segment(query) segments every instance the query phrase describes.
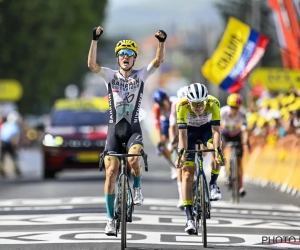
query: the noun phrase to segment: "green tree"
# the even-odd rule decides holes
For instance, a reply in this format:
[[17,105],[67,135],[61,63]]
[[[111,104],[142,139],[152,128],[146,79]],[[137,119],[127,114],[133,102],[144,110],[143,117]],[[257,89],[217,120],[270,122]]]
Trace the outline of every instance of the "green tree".
[[44,107],[49,107],[52,103],[54,98],[58,97],[64,87],[68,84],[71,79],[74,79],[73,75],[78,75],[78,69],[81,69],[84,61],[86,66],[87,55],[92,35],[92,28],[103,22],[107,0],[71,0],[67,1],[61,0],[0,0],[0,46],[1,50],[0,63],[0,78],[13,78],[18,80],[22,83],[24,90],[24,94],[19,103],[20,110],[24,113],[31,112],[42,112]]

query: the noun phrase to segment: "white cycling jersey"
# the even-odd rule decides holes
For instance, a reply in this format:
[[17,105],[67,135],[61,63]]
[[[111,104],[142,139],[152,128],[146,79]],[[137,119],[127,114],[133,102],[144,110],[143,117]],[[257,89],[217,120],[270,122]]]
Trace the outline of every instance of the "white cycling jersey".
[[113,70],[102,66],[100,72],[97,73],[105,82],[108,92],[108,96],[110,112],[109,124],[116,124],[123,118],[127,120],[131,124],[139,122],[139,112],[141,104],[145,82],[151,74],[155,72],[156,69],[151,62],[149,65],[144,67],[139,70],[133,70],[132,74],[126,79],[118,70]]
[[220,111],[221,115],[221,125],[220,127],[222,134],[232,137],[237,135],[241,133],[247,126],[246,113],[241,107],[239,111],[236,116],[232,117],[230,115],[230,106],[223,106]]

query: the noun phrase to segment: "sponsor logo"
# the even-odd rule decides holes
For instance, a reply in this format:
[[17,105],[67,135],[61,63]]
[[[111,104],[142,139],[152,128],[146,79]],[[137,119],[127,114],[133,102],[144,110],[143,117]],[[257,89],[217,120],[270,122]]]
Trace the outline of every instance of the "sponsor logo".
[[109,123],[113,123],[113,118],[112,105],[111,94],[108,94],[109,106],[109,115],[110,113],[109,118]]
[[140,88],[140,79],[132,79],[132,78],[127,81],[123,79],[116,79],[118,80],[112,79],[111,84],[113,90],[121,90],[125,91],[132,90]]
[[218,108],[219,106],[220,108],[220,104],[219,100],[215,99],[210,99],[208,100],[209,106],[213,106],[211,105],[216,104]]
[[139,141],[142,142],[143,141],[143,137],[140,135],[138,135],[135,140],[135,141]]
[[138,123],[139,121],[139,112],[142,100],[143,94],[144,93],[140,93],[140,94],[137,107],[137,112],[135,114],[134,119],[134,123]]
[[122,100],[125,101],[128,103],[131,103],[134,98],[135,95],[133,94],[129,95],[128,91],[125,95],[124,99]]

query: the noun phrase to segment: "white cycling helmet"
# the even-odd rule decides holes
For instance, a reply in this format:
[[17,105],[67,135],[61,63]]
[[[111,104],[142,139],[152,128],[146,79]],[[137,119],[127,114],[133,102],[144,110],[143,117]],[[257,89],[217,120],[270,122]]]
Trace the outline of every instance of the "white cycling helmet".
[[180,88],[177,92],[177,97],[180,99],[184,97],[186,97],[188,88],[188,86],[184,86]]
[[187,97],[190,103],[191,102],[200,102],[205,101],[208,95],[208,91],[205,85],[204,85],[200,83],[194,83],[190,85],[189,86],[187,92]]

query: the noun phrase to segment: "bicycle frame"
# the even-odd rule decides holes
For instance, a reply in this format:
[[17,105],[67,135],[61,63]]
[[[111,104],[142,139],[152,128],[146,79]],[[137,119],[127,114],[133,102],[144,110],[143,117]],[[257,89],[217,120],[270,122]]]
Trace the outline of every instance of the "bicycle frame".
[[[198,234],[199,222],[201,218],[202,237],[203,247],[206,248],[207,246],[207,236],[206,219],[210,219],[210,214],[211,206],[210,201],[213,201],[210,198],[206,177],[203,167],[203,152],[213,152],[217,151],[223,162],[224,158],[220,147],[217,147],[217,149],[190,150],[186,150],[186,153],[197,153],[197,172],[196,191],[194,196],[193,213],[196,217],[196,234]],[[181,149],[179,153],[178,165],[180,165],[181,158],[185,150]],[[199,185],[201,187],[199,190]],[[200,149],[200,144],[199,147]],[[200,207],[199,205],[200,202]]]
[[[204,182],[206,187],[205,188],[206,193],[207,197],[211,197],[209,195],[207,181],[205,173],[203,167],[203,152],[214,152],[214,149],[213,151],[209,150],[210,151],[198,151],[197,154],[197,175],[196,190],[198,190],[199,186],[198,186],[201,176],[203,176]],[[210,211],[211,207],[210,203],[210,199],[208,199],[208,217],[210,220]],[[198,208],[199,203],[196,204],[196,208],[197,214],[199,211],[199,206]],[[188,152],[190,152],[189,150]]]
[[146,173],[148,170],[147,155],[142,148],[139,154],[126,154],[126,145],[124,142],[121,147],[123,147],[122,154],[108,153],[110,152],[105,151],[100,155],[99,170],[102,171],[105,156],[114,156],[120,158],[121,170],[118,179],[117,197],[115,206],[116,210],[117,210],[120,205],[121,209],[121,213],[118,211],[115,211],[116,229],[115,237],[117,237],[118,232],[120,228],[120,222],[121,224],[121,250],[125,250],[127,243],[127,222],[132,222],[132,213],[134,209],[134,204],[131,190],[128,179],[127,170],[127,157],[142,156],[144,163]]

